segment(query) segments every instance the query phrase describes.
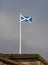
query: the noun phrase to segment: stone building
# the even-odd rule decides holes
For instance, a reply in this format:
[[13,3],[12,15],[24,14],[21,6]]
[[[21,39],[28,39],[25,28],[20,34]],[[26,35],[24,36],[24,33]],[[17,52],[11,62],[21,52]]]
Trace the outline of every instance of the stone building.
[[1,54],[0,57],[0,65],[48,65],[48,62],[43,58],[39,55],[37,54]]

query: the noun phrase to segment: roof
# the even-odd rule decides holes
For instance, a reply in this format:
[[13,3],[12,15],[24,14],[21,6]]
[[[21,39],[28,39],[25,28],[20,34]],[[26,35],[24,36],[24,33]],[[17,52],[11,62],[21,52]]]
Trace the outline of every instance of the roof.
[[0,58],[0,60],[6,63],[12,64],[15,65],[24,65],[24,64],[19,62],[8,59],[4,58]]
[[2,57],[6,58],[10,58],[23,59],[36,59],[40,61],[46,65],[48,65],[47,61],[42,57],[38,54],[2,54],[1,53]]

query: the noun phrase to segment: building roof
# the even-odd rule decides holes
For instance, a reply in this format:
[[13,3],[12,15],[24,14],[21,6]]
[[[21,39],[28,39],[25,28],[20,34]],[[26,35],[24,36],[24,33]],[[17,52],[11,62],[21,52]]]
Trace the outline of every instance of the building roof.
[[4,58],[0,58],[0,60],[4,62],[5,63],[7,63],[15,65],[24,65],[24,64],[19,62],[8,59]]
[[42,57],[38,54],[1,54],[2,57],[10,59],[10,58],[23,59],[36,59],[40,61],[46,65],[48,65],[47,61]]

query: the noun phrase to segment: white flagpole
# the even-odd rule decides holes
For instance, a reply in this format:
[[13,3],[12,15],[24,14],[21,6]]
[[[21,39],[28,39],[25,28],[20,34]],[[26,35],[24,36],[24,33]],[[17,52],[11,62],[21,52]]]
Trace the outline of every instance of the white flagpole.
[[[21,16],[20,18],[20,41],[19,50],[19,54],[21,54]],[[20,15],[21,15],[21,14],[20,13]]]

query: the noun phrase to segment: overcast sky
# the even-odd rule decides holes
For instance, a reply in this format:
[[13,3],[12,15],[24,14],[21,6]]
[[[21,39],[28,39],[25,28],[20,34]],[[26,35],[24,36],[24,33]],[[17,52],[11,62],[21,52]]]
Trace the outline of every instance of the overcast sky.
[[0,53],[17,53],[18,55],[19,51],[19,28],[20,22],[19,24],[20,19],[19,21],[20,17],[20,13],[22,13],[22,15],[29,16],[31,16],[33,20],[31,24],[29,22],[27,23],[22,22],[22,53],[27,54],[39,54],[44,57],[44,58],[48,60],[48,0],[0,0]]

